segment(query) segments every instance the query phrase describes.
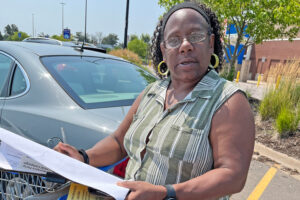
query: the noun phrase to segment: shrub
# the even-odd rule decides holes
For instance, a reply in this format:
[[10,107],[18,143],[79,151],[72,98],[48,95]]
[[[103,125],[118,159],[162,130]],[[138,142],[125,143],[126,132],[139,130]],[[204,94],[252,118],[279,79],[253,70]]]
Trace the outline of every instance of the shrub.
[[60,35],[54,35],[50,37],[53,39],[54,39],[62,41],[72,41],[73,39],[73,38],[72,34],[70,39],[65,39],[62,34]]
[[259,111],[262,118],[262,120],[267,120],[271,118],[276,119],[281,109],[284,105],[289,103],[287,98],[282,98],[282,93],[279,92],[274,90],[270,90],[265,96],[263,100],[261,102],[259,107]]
[[227,67],[230,67],[228,66],[226,67],[225,67],[221,70],[220,74],[220,78],[221,77],[229,81],[233,81],[236,75],[236,72],[234,68],[227,69]]
[[136,38],[132,40],[128,43],[128,48],[129,50],[134,52],[140,56],[140,58],[145,58],[147,53],[147,44],[143,41],[137,38]]
[[[277,69],[270,70],[268,80],[271,80],[271,83],[269,86],[269,89],[261,103],[259,107],[259,111],[263,121],[271,118],[276,119],[276,128],[281,136],[286,136],[290,133],[296,131],[300,118],[300,81],[299,83],[300,61],[294,61],[296,62],[291,62],[284,65],[279,65]],[[276,90],[274,82],[276,82],[274,77],[278,77],[279,75],[282,76],[280,83],[278,88]],[[270,76],[271,74],[273,78],[271,79]],[[282,70],[286,68],[286,71]]]
[[[27,33],[23,32],[13,32],[15,33],[11,36],[9,36],[8,40],[17,41],[21,41],[30,36],[27,35]],[[18,33],[19,35],[19,33],[21,34],[21,35],[20,39]]]
[[280,112],[276,120],[276,128],[279,133],[280,137],[284,137],[289,136],[289,134],[294,132],[297,130],[298,122],[299,122],[298,117],[297,117],[295,112],[293,112],[292,108],[284,107],[283,107]]
[[127,49],[115,49],[117,50],[112,50],[108,53],[115,56],[120,57],[133,63],[137,65],[141,65],[142,63],[142,61],[137,54]]

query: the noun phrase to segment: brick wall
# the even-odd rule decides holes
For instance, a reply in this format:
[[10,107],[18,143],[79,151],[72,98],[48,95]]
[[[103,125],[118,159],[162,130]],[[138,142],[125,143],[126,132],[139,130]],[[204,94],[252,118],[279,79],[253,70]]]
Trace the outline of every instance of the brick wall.
[[254,80],[257,76],[257,74],[263,74],[274,65],[275,65],[280,62],[280,63],[284,63],[290,60],[294,60],[295,58],[300,61],[300,38],[296,38],[293,42],[289,42],[288,40],[278,40],[266,41],[261,44],[256,45],[255,44],[253,49],[252,47],[251,58],[250,56],[251,62],[250,72],[251,74],[251,79]]

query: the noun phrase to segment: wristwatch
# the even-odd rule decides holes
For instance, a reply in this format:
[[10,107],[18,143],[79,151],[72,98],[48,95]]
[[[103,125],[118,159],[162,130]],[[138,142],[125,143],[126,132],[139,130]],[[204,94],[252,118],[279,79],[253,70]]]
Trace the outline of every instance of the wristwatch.
[[163,185],[167,190],[167,196],[163,199],[166,200],[176,200],[176,193],[174,187],[171,185]]
[[78,152],[83,156],[84,162],[84,163],[89,164],[89,158],[85,150],[83,149],[79,149]]

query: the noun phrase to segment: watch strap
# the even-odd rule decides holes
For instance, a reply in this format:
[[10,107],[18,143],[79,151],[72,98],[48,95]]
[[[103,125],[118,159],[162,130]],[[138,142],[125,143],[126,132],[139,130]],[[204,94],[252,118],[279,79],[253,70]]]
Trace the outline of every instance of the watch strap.
[[83,149],[79,149],[78,152],[83,156],[84,162],[84,163],[89,164],[89,158],[85,150]]
[[174,187],[171,185],[163,185],[167,190],[167,195],[164,200],[176,200],[176,193]]

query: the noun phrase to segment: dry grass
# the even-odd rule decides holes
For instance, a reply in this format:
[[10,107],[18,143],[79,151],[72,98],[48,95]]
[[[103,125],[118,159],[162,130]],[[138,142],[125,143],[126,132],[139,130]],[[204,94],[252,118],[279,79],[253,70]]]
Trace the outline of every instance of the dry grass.
[[278,77],[281,76],[281,78],[286,79],[290,79],[290,78],[297,81],[299,84],[300,80],[300,59],[296,60],[295,58],[295,60],[288,62],[284,64],[281,63],[274,66],[269,69],[270,70],[266,72],[263,77],[263,81],[264,81],[270,84],[275,83],[276,83]]
[[135,64],[140,65],[142,64],[142,61],[137,54],[127,49],[115,49],[117,50],[113,50],[109,52],[109,54],[119,57],[120,57],[131,62]]

